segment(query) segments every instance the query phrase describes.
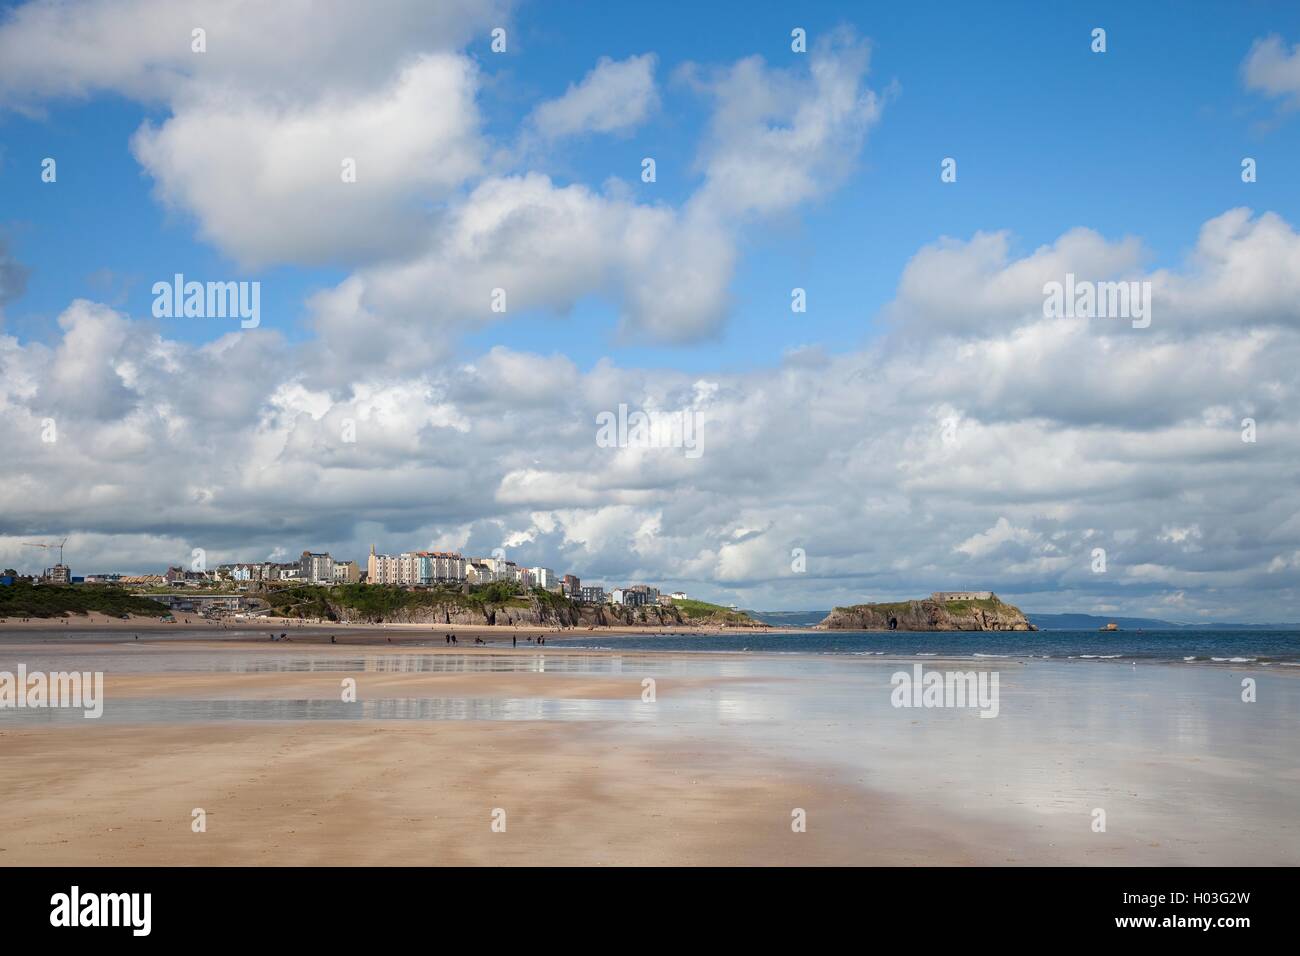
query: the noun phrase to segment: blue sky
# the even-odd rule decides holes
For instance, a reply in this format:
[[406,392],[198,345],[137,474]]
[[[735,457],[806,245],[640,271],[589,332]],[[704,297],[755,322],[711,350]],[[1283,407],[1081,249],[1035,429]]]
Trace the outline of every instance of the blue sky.
[[[748,4],[742,17],[727,5],[622,5],[604,11],[582,3],[524,4],[513,17],[512,49],[505,57],[468,46],[487,74],[483,104],[487,128],[503,144],[537,101],[561,95],[598,58],[656,52],[665,107],[643,127],[625,136],[585,136],[560,145],[546,169],[559,183],[628,179],[638,199],[679,203],[700,183],[693,165],[709,104],[672,74],[685,63],[721,64],[757,53],[774,66],[797,66],[787,38],[793,24],[816,35],[847,23],[872,42],[869,85],[888,94],[884,114],[851,178],[834,193],[745,235],[734,284],[735,317],[716,338],[672,347],[615,335],[615,306],[593,295],[567,317],[538,313],[533,321],[494,325],[466,338],[466,355],[496,344],[544,352],[558,348],[585,369],[604,355],[619,363],[692,370],[773,365],[787,349],[813,344],[838,353],[874,335],[878,310],[893,297],[899,273],[918,248],[943,236],[966,238],[978,231],[1010,230],[1016,251],[1027,252],[1073,226],[1088,226],[1111,238],[1141,235],[1155,266],[1179,266],[1200,223],[1235,204],[1272,209],[1294,220],[1300,189],[1300,123],[1267,100],[1240,96],[1242,54],[1257,36],[1300,33],[1300,10],[1288,4],[1151,3],[1070,5],[1030,3],[996,5],[936,4],[866,9],[840,3],[802,4],[796,17],[781,4]],[[83,102],[45,104],[43,116],[0,118],[0,219],[14,256],[31,270],[26,294],[8,308],[7,331],[25,339],[46,339],[69,298],[82,294],[148,316],[151,283],[179,269],[193,276],[244,274],[198,236],[192,217],[162,208],[127,143],[139,124],[166,114],[110,95]],[[303,337],[303,302],[307,294],[340,281],[348,270],[289,266],[261,271],[264,324]],[[216,336],[201,324],[173,322],[166,332],[184,341]],[[45,155],[59,160],[58,188],[47,188],[36,174]],[[788,296],[795,285],[808,289],[809,314],[791,315]],[[1258,159],[1260,181],[1245,186],[1238,175],[1243,154]],[[948,155],[958,160],[958,183],[939,182],[939,161]],[[1108,51],[1099,56],[1088,49],[1094,25],[1108,30]],[[641,157],[656,157],[658,182],[637,182]]]

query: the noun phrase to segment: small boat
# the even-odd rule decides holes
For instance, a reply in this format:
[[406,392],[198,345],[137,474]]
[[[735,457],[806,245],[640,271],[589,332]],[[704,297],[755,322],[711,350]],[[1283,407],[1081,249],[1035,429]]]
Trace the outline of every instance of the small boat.
[[1099,631],[1106,632],[1114,632],[1119,630],[1118,624],[1111,622],[1100,628],[1099,627]]

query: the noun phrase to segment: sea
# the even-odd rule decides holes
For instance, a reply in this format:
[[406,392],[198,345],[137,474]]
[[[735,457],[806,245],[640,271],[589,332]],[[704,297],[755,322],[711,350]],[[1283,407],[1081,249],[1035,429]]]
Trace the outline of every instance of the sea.
[[1021,658],[1195,663],[1250,663],[1300,666],[1300,630],[1124,630],[1112,632],[1069,630],[1041,630],[1034,632],[889,632],[809,631],[751,631],[703,635],[696,633],[621,636],[614,640],[595,635],[547,635],[547,646],[678,651],[879,656],[894,658]]
[[[1189,664],[1250,664],[1300,667],[1300,629],[1198,629],[1100,631],[1071,629],[1044,629],[1034,632],[884,632],[828,631],[790,628],[770,631],[737,630],[729,634],[685,631],[678,633],[614,634],[581,631],[545,631],[546,646],[627,651],[668,651],[752,654],[846,655],[900,659],[941,657],[947,659],[1011,658],[1020,659],[1162,662]],[[11,643],[55,643],[60,644],[133,642],[130,632],[94,630],[25,631],[0,629],[0,649]],[[148,641],[268,640],[267,632],[232,628],[218,632],[151,629],[140,637]],[[503,628],[498,633],[480,632],[488,647],[510,646],[512,636],[519,638],[518,650],[526,649],[527,628],[516,632]],[[392,633],[404,646],[443,646],[442,631],[431,625],[433,633],[427,641],[410,631]],[[292,631],[293,638],[318,641],[331,632],[307,626]],[[340,643],[351,643],[348,637],[340,634]],[[472,646],[472,637],[461,637]]]

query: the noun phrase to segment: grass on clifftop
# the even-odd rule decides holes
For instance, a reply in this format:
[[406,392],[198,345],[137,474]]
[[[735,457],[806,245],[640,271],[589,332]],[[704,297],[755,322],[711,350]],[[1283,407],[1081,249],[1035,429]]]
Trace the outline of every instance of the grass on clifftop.
[[136,597],[124,588],[95,585],[59,586],[16,583],[11,586],[0,586],[0,617],[27,617],[44,618],[57,617],[66,613],[81,614],[96,612],[117,616],[132,614],[158,618],[172,613],[162,604],[151,599]]
[[885,613],[902,613],[910,609],[912,602],[890,602],[872,603],[871,602],[848,606],[837,606],[833,610],[839,612],[849,612],[859,609],[867,608]]
[[727,623],[749,623],[754,620],[743,612],[733,611],[726,607],[693,599],[677,599],[672,602],[672,606],[677,608],[686,620],[719,616]]
[[988,611],[996,611],[1000,609],[1010,607],[995,596],[989,599],[956,600],[941,602],[933,602],[927,597],[913,601],[866,603],[845,607],[835,607],[834,611],[849,612],[859,609],[866,608],[883,613],[901,614],[909,611],[914,603],[937,603],[950,613],[966,613],[976,608]]
[[943,602],[943,606],[950,612],[968,612],[976,608],[988,611],[996,611],[1002,608],[1011,607],[995,597],[990,599],[983,599],[961,600]]

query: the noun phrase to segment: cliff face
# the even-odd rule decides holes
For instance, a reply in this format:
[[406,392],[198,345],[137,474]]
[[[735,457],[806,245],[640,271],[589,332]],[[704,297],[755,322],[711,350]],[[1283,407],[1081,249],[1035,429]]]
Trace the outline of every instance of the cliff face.
[[[398,609],[383,615],[383,621],[391,623],[414,623],[512,626],[570,626],[575,627],[638,624],[650,626],[675,626],[683,623],[679,614],[672,608],[575,607],[553,607],[534,600],[500,605],[468,606],[449,603]],[[338,620],[347,623],[373,623],[376,618],[359,612],[354,608],[329,602]]]
[[818,625],[816,629],[839,630],[958,631],[1032,631],[1038,629],[1028,622],[1019,609],[1003,602],[995,596],[985,600],[938,602],[929,599],[885,604],[865,604],[835,609]]
[[[334,619],[344,623],[375,623],[381,620],[388,623],[489,625],[494,626],[562,626],[579,628],[614,626],[676,627],[687,628],[705,626],[739,626],[734,623],[707,617],[685,617],[678,608],[667,606],[628,607],[608,605],[550,605],[531,597],[500,605],[464,605],[449,602],[390,610],[381,616],[366,613],[332,599],[326,602]],[[757,621],[748,626],[767,627]]]

